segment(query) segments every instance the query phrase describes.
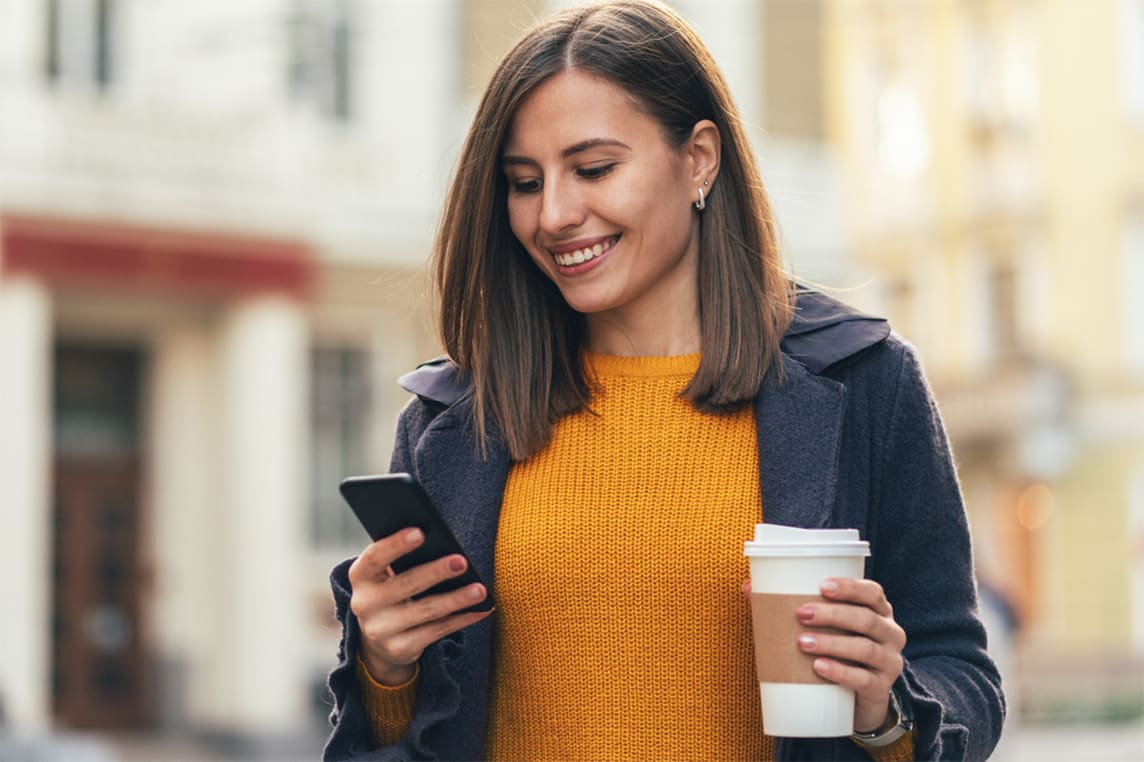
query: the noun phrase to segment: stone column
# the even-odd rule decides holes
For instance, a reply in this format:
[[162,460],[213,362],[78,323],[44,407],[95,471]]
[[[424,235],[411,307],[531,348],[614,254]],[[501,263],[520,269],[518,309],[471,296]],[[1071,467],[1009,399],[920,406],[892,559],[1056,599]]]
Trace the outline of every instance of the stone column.
[[35,279],[0,273],[0,513],[3,517],[3,528],[0,532],[0,604],[3,608],[3,623],[0,627],[0,700],[7,725],[18,734],[42,732],[50,724],[51,582],[49,485],[51,462],[51,296],[45,285]]
[[211,724],[217,693],[225,691],[225,666],[212,661],[214,632],[225,633],[230,607],[220,610],[220,594],[229,579],[226,565],[215,563],[221,531],[228,523],[219,476],[222,459],[219,452],[220,420],[217,355],[214,335],[205,321],[176,324],[157,333],[153,342],[148,412],[150,451],[149,505],[151,509],[149,547],[155,582],[148,603],[161,689],[156,713],[163,729]]
[[221,490],[217,553],[226,575],[215,592],[224,619],[216,623],[215,656],[227,665],[215,692],[217,721],[243,735],[258,739],[287,738],[303,727],[307,709],[306,678],[303,651],[305,608],[299,576],[305,545],[305,513],[307,504],[306,453],[309,402],[307,393],[308,341],[305,314],[296,302],[273,296],[256,296],[235,304],[223,318],[220,336]]

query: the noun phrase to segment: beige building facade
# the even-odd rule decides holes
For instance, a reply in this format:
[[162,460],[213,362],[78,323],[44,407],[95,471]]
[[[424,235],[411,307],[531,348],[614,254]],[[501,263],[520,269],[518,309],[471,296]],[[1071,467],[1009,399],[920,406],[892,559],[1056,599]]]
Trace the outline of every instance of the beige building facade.
[[921,350],[948,424],[970,509],[983,587],[1010,605],[1017,622],[1015,660],[1006,666],[1017,713],[1053,716],[1065,711],[1114,716],[1144,708],[1140,677],[1144,662],[1144,379],[1139,362],[1144,310],[1144,121],[1140,114],[1144,78],[1144,4],[1130,0],[1092,2],[985,0],[978,2],[829,2],[831,106],[830,123],[845,178],[845,217],[858,257],[876,273],[873,302]]

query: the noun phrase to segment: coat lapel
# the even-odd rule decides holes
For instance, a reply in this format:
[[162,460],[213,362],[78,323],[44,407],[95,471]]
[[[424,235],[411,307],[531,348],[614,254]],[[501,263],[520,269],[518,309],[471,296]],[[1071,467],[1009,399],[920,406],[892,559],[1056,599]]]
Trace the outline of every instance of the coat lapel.
[[488,458],[484,461],[477,455],[472,430],[471,405],[467,399],[455,403],[437,417],[424,432],[414,449],[414,464],[417,476],[429,496],[458,539],[480,575],[487,581],[493,580],[493,553],[501,501],[509,467],[508,453],[497,436],[490,436]]
[[840,450],[846,388],[837,382],[810,373],[799,363],[784,355],[783,368],[786,376],[781,383],[768,380],[761,389],[756,401],[756,416],[764,522],[810,528],[820,528],[828,526],[837,494]]

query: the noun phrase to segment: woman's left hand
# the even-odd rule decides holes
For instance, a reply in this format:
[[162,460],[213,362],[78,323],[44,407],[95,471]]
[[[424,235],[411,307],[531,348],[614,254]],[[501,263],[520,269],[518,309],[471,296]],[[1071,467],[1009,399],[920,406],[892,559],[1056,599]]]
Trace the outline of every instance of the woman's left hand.
[[824,679],[854,690],[856,694],[854,727],[857,732],[870,732],[881,726],[888,717],[890,689],[903,670],[902,651],[906,643],[905,631],[894,621],[892,608],[880,584],[871,580],[838,578],[829,578],[821,586],[822,595],[830,602],[805,604],[796,611],[797,619],[806,626],[835,628],[843,633],[804,632],[798,637],[801,650],[816,657],[814,661],[815,672]]

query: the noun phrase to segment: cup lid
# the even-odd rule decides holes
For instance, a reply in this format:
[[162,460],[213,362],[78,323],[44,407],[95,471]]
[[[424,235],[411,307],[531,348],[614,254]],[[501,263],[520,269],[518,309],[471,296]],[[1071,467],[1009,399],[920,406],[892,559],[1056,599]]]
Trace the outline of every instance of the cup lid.
[[808,529],[770,524],[756,524],[754,541],[744,542],[744,555],[754,557],[827,556],[870,556],[869,543],[860,539],[858,529]]

